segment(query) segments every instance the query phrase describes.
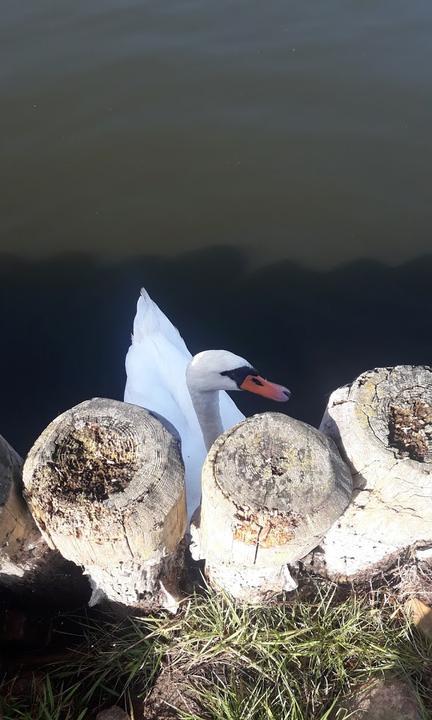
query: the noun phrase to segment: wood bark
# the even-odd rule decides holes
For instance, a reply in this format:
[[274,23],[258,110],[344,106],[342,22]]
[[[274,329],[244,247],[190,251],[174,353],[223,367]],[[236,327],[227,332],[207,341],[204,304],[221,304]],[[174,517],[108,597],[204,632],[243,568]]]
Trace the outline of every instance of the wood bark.
[[64,560],[59,553],[50,549],[41,534],[22,496],[22,460],[5,439],[0,435],[0,586],[13,592],[22,601],[31,599],[33,606],[35,602],[57,606],[72,606],[89,597],[88,583],[83,579],[78,569],[71,563]]
[[270,594],[293,588],[287,565],[300,559],[319,543],[327,530],[348,505],[352,488],[350,472],[342,460],[333,442],[311,426],[279,413],[266,413],[248,418],[219,437],[211,448],[203,467],[201,515],[192,528],[195,557],[205,558],[205,572],[211,584],[224,589],[237,598],[257,603]]
[[364,580],[376,573],[385,570],[405,552],[422,559],[432,556],[432,368],[428,366],[399,366],[376,369],[363,373],[350,385],[338,389],[331,395],[320,429],[335,440],[352,473],[354,488],[353,502],[325,537],[322,557],[317,556],[317,568],[336,581]]
[[182,540],[187,522],[184,483],[184,471],[177,438],[172,427],[140,407],[116,401],[97,398],[77,405],[54,420],[36,441],[25,462],[23,478],[29,503],[34,517],[48,543],[59,550],[63,556],[84,568],[93,589],[91,605],[106,599],[126,607],[147,609],[161,604],[176,609],[177,575],[181,569],[183,554]]

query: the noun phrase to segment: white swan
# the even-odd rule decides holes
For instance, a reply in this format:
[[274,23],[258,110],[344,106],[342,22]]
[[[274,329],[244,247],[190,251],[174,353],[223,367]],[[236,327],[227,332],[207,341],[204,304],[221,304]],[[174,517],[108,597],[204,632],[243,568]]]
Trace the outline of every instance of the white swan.
[[126,370],[127,378],[124,396],[125,402],[136,404],[165,417],[177,430],[181,439],[182,454],[185,466],[185,478],[188,513],[189,518],[200,502],[201,488],[201,470],[207,451],[218,436],[226,430],[245,418],[225,391],[244,389],[278,401],[287,401],[291,392],[285,387],[271,383],[261,377],[247,360],[225,350],[210,350],[202,352],[192,357],[178,331],[143,288],[137,304],[137,311],[134,319],[132,341],[126,356]]

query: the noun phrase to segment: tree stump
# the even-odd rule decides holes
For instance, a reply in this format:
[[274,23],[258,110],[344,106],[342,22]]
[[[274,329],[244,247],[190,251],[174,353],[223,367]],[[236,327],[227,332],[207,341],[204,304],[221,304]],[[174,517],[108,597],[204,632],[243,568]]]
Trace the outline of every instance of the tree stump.
[[23,478],[29,503],[34,517],[46,540],[64,556],[84,568],[93,589],[91,605],[105,599],[126,607],[148,609],[162,604],[175,609],[176,579],[183,560],[183,537],[187,523],[183,469],[178,440],[162,421],[140,407],[116,401],[97,398],[77,405],[54,420],[36,441],[25,462]]
[[63,559],[59,553],[50,549],[47,545],[34,521],[22,496],[22,460],[4,438],[0,435],[0,585],[11,591],[23,601],[30,598],[33,605],[37,602],[61,607],[70,606],[89,597],[88,583],[83,579],[78,569],[72,564]]
[[368,580],[372,575],[389,567],[405,552],[432,556],[432,370],[429,366],[398,366],[378,369],[363,373],[350,385],[338,389],[331,395],[320,429],[335,441],[351,469],[354,488],[353,501],[344,514],[326,535],[323,545],[322,572],[335,581]]
[[192,529],[195,546],[194,555],[205,559],[205,571],[211,585],[225,590],[238,599],[250,602],[260,602],[270,593],[279,593],[284,589],[294,589],[286,564],[300,559],[319,543],[327,530],[346,508],[351,496],[351,477],[333,442],[311,426],[279,413],[265,413],[248,418],[219,437],[211,449],[203,466],[201,516]]

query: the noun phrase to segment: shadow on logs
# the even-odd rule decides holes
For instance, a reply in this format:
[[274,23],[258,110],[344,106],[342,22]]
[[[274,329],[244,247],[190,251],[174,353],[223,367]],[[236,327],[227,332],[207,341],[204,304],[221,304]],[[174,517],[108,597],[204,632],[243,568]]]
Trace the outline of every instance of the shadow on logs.
[[20,603],[24,605],[57,608],[72,608],[88,600],[90,593],[88,582],[76,566],[62,557],[59,552],[50,548],[43,538],[22,496],[22,460],[4,438],[0,436],[0,586],[9,598],[14,598],[13,604]]
[[184,472],[177,439],[161,421],[142,408],[117,401],[97,398],[74,407],[56,418],[39,437],[26,459],[23,475],[26,495],[34,517],[47,543],[76,564],[83,567],[93,589],[90,605],[105,601],[129,608],[147,610],[162,606],[175,610],[177,601],[177,576],[181,572],[183,560],[183,538],[187,522],[184,485]]
[[319,544],[325,533],[346,508],[351,497],[352,483],[349,469],[342,460],[333,441],[311,426],[279,413],[264,413],[248,418],[219,437],[211,448],[203,467],[201,516],[192,529],[194,557],[205,559],[205,571],[210,583],[227,591],[236,598],[249,602],[260,602],[269,594],[294,589],[286,564],[296,562]]

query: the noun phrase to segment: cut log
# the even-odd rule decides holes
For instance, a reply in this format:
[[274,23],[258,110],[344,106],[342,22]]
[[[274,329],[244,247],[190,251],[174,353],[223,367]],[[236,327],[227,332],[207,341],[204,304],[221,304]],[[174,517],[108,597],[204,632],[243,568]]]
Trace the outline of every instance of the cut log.
[[89,588],[78,569],[71,563],[63,559],[59,553],[50,549],[43,538],[31,515],[22,495],[22,460],[4,438],[0,435],[0,586],[13,592],[22,601],[31,598],[33,606],[35,602],[62,607],[71,606],[89,598]]
[[205,571],[211,585],[225,590],[238,599],[250,602],[261,602],[268,594],[294,588],[286,564],[296,562],[318,544],[325,533],[348,505],[352,487],[350,473],[332,441],[311,426],[279,413],[265,413],[248,418],[219,437],[211,448],[203,467],[201,515],[192,528],[195,557],[205,558]]
[[327,534],[323,543],[323,556],[317,558],[319,570],[335,581],[365,581],[376,573],[385,570],[406,553],[423,559],[432,548],[432,368],[428,366],[398,366],[378,369],[363,373],[351,385],[340,388],[331,395],[321,426],[323,432],[334,439],[351,469],[354,487],[354,501]]
[[25,463],[23,477],[27,498],[34,517],[46,540],[65,557],[83,567],[90,580],[93,590],[91,605],[106,599],[125,607],[147,609],[163,605],[176,606],[176,581],[183,559],[183,538],[187,522],[184,483],[184,472],[177,438],[173,433],[173,428],[142,408],[117,401],[97,398],[77,405],[54,420],[41,435],[31,450]]

